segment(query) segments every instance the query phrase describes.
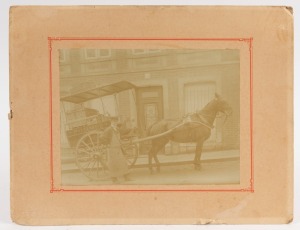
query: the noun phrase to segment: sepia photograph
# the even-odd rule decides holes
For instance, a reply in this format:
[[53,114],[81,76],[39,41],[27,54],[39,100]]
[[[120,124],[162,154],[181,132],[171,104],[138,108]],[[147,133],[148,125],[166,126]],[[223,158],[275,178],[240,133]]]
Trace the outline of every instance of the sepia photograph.
[[61,181],[62,186],[126,184],[130,185],[223,185],[240,183],[240,51],[236,49],[116,49],[75,48],[71,49],[59,49],[60,101]]
[[79,5],[61,6],[53,3],[49,5],[27,5],[6,7],[9,60],[9,106],[7,110],[10,137],[7,170],[7,196],[5,225],[50,226],[60,225],[64,228],[86,226],[141,226],[193,225],[268,224],[290,224],[298,212],[296,204],[298,186],[294,186],[294,131],[293,108],[294,78],[294,9],[288,6],[258,6],[144,5]]

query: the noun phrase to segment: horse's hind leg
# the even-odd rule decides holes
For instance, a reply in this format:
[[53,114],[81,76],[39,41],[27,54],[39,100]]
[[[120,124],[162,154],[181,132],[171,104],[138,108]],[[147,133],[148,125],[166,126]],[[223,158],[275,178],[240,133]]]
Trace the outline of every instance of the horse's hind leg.
[[167,138],[163,138],[156,142],[153,142],[154,151],[153,152],[153,157],[155,161],[156,165],[156,171],[159,172],[160,172],[160,163],[157,156],[158,152],[167,144],[169,140]]
[[156,164],[156,171],[159,172],[160,172],[160,163],[157,157],[157,153],[153,156]]
[[196,148],[195,156],[194,161],[195,169],[197,170],[201,170],[201,158],[203,143],[205,141],[201,141],[197,143]]
[[153,174],[152,164],[153,152],[153,147],[151,147],[149,152],[148,153],[148,166],[151,174]]
[[158,169],[159,167],[159,162],[157,156],[156,156],[158,151],[156,145],[152,143],[152,145],[149,152],[148,153],[148,166],[151,174],[153,174],[152,159],[153,158],[154,158],[156,165],[155,165]]

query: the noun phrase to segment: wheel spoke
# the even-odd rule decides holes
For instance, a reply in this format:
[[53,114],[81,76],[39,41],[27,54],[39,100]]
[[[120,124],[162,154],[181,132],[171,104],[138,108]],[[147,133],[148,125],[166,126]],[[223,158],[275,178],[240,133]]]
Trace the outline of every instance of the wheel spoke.
[[97,177],[99,177],[99,172],[100,166],[99,162],[100,164],[99,159],[97,159]]
[[88,162],[86,167],[82,167],[85,169],[89,169],[88,168],[92,161],[90,161]]
[[79,158],[77,158],[79,162],[87,162],[87,160],[90,160],[90,157],[83,156]]
[[106,158],[107,150],[107,146],[101,144],[99,137],[101,133],[97,131],[91,131],[83,136],[78,142],[76,149],[76,163],[78,167],[85,176],[93,180],[98,180],[102,178],[107,176],[107,172],[108,168],[106,167],[107,157]]
[[[89,155],[92,153],[90,152],[89,152],[85,149],[81,148],[77,150],[80,151],[81,151]],[[81,152],[80,154],[82,154]]]
[[90,141],[92,145],[92,147],[95,147],[94,142],[92,140],[91,135],[88,135]]
[[93,170],[96,163],[96,160],[95,159],[92,161],[93,163],[92,167],[89,169],[89,175],[90,175],[92,170]]
[[83,140],[82,139],[82,143],[92,151],[93,151],[91,147]]
[[97,133],[96,138],[97,147],[99,147],[99,133]]

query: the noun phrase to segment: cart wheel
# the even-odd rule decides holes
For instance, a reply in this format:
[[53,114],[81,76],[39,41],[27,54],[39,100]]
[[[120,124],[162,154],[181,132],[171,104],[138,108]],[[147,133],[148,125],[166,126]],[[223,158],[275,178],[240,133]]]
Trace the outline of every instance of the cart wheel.
[[123,145],[122,147],[125,157],[127,161],[128,166],[130,167],[134,165],[138,157],[138,146],[135,144],[129,144],[127,145]]
[[81,137],[77,144],[76,149],[76,164],[83,174],[92,180],[96,180],[103,179],[108,177],[107,158],[107,146],[100,143],[99,140],[99,136],[103,133],[100,131],[91,131]]

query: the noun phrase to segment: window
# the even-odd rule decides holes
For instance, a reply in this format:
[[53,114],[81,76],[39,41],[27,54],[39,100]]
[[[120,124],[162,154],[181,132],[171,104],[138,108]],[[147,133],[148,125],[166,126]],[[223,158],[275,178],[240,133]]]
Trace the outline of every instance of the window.
[[161,50],[159,49],[133,49],[132,52],[134,55],[140,55],[144,54],[157,53],[161,52]]
[[103,56],[103,58],[106,57],[110,57],[111,55],[111,50],[105,49],[101,49],[99,50],[98,51],[98,56],[102,58]]
[[85,58],[88,59],[96,59],[97,57],[97,50],[93,49],[85,49]]
[[103,58],[107,58],[111,57],[111,50],[107,49],[90,49],[86,48],[84,54],[85,54],[85,58],[88,59],[94,59]]
[[59,58],[60,62],[66,62],[67,58],[67,51],[64,49],[60,49],[59,52]]
[[216,86],[214,82],[198,82],[191,84],[186,84],[184,87],[185,108],[185,113],[192,113],[197,111],[203,108],[209,101],[213,99],[216,91]]
[[[184,86],[184,94],[185,110],[185,114],[192,113],[196,112],[202,109],[213,99],[214,99],[216,90],[216,86],[215,82],[196,82],[192,83],[186,84]],[[211,134],[210,138],[206,141],[204,145],[206,146],[211,145],[211,146],[215,146],[217,141],[217,133],[216,128],[215,128],[211,130]],[[182,151],[188,151],[195,148],[195,144],[193,142],[192,144],[188,143],[189,144],[180,144]]]

